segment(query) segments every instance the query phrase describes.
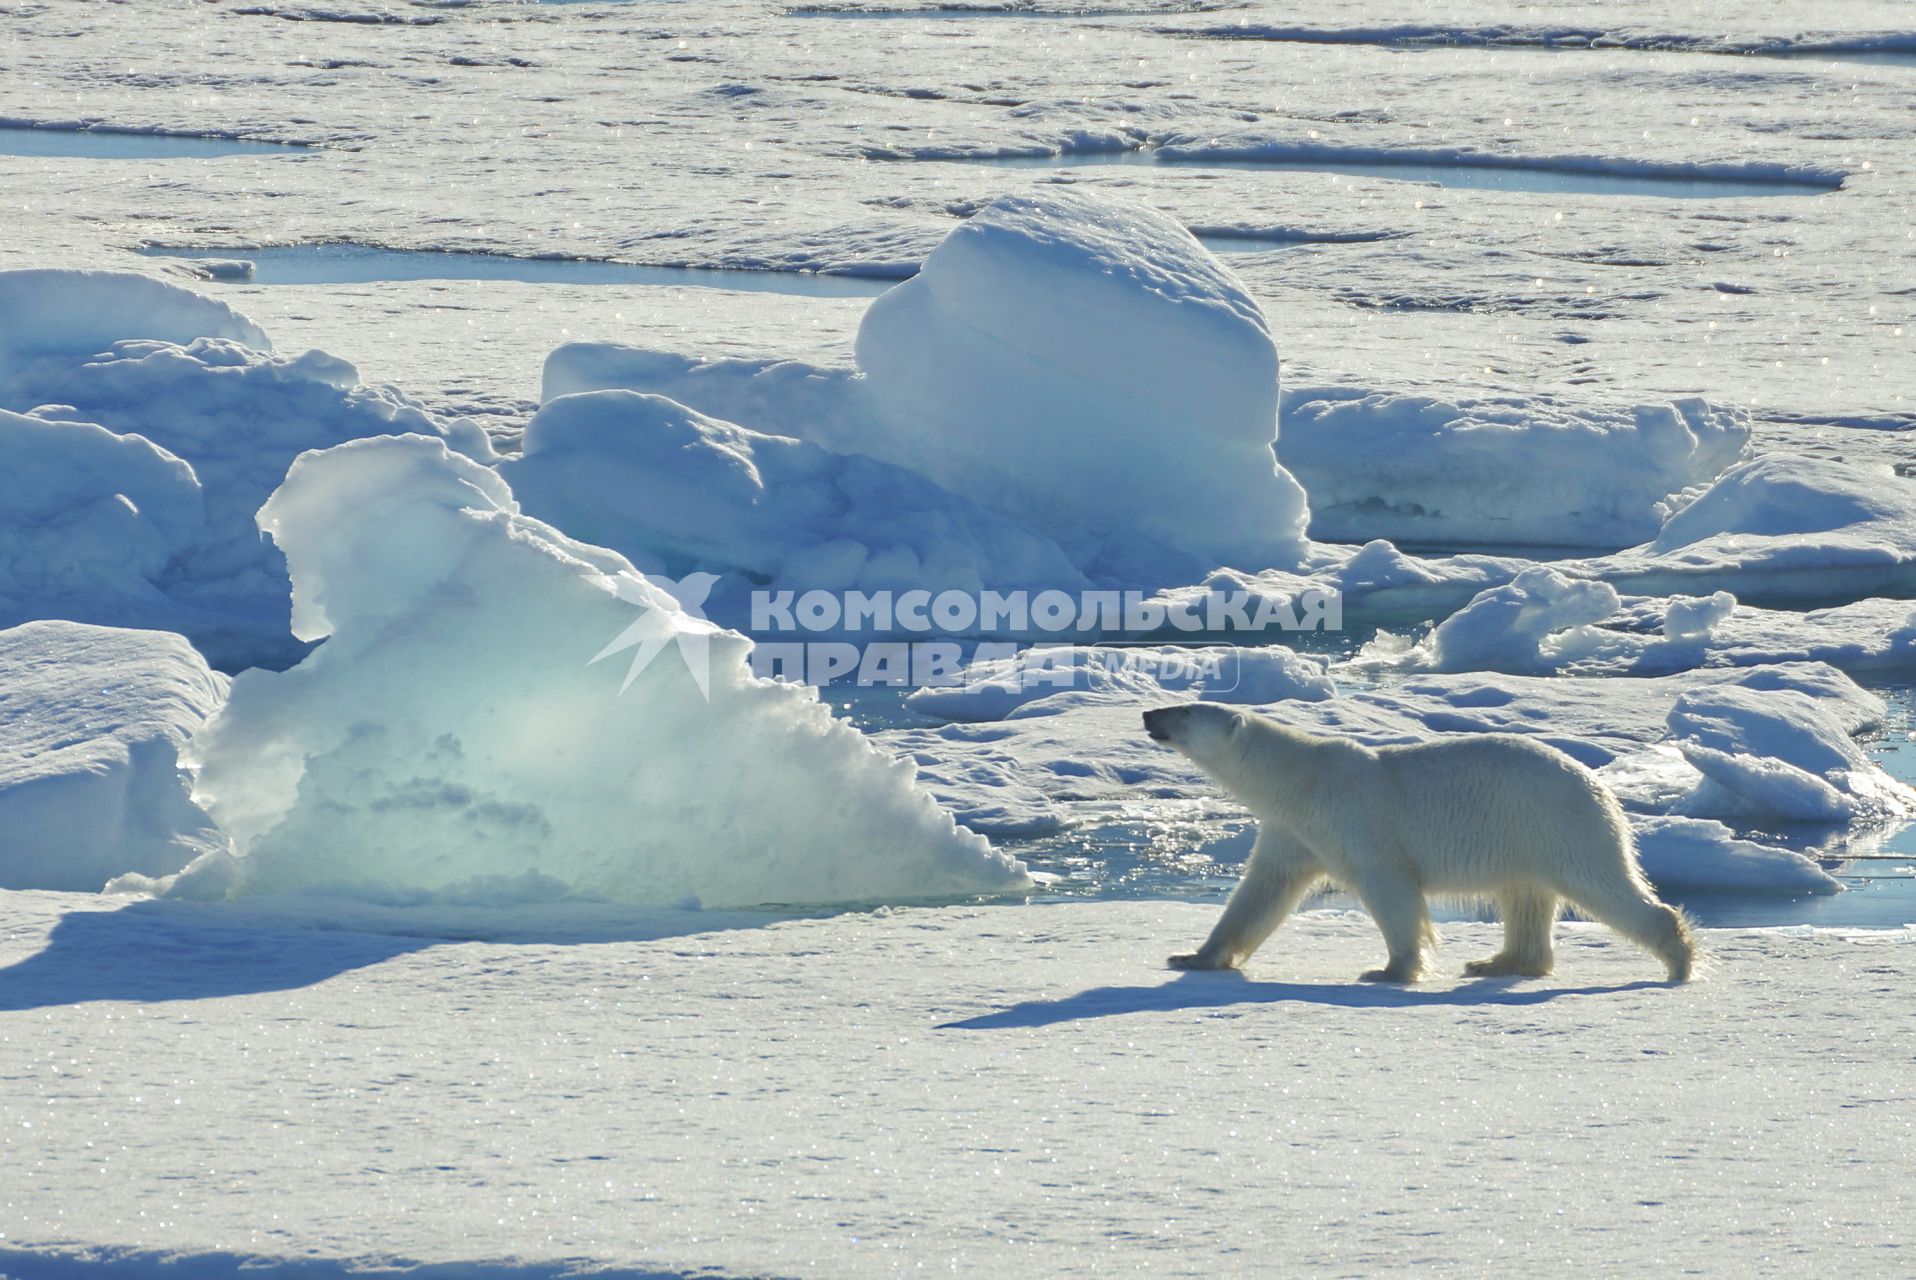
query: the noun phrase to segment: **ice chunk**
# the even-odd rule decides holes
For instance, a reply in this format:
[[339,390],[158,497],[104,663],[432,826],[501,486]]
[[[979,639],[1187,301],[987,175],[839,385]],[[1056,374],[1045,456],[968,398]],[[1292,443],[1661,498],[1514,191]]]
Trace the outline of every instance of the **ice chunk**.
[[1916,483],[1885,468],[1863,466],[1810,457],[1766,455],[1735,466],[1695,500],[1671,517],[1653,542],[1624,552],[1563,566],[1577,576],[1600,577],[1630,594],[1668,595],[1698,588],[1730,591],[1742,602],[1761,605],[1841,604],[1873,595],[1916,595]]
[[[1014,654],[975,661],[965,669],[961,685],[919,688],[904,700],[917,713],[941,719],[973,722],[1001,720],[1013,714],[1036,714],[1093,701],[1145,704],[1175,692],[1215,702],[1265,704],[1291,699],[1322,700],[1337,693],[1325,658],[1297,653],[1286,647],[1124,647],[1067,646],[1028,648]],[[1083,696],[1065,699],[1066,691]]]
[[1666,639],[1681,641],[1707,641],[1716,629],[1734,614],[1737,602],[1735,596],[1726,591],[1718,591],[1707,597],[1674,596],[1668,600],[1661,630]]
[[1190,580],[1218,565],[1297,568],[1304,559],[1304,492],[1275,462],[1278,358],[1268,325],[1242,284],[1177,223],[1149,209],[1083,193],[1062,191],[998,200],[953,230],[912,278],[873,302],[858,333],[858,370],[816,368],[794,362],[703,361],[605,344],[572,344],[554,351],[545,365],[545,397],[619,387],[662,394],[716,418],[905,466],[1053,538],[1094,579],[1154,585]]
[[1582,647],[1587,627],[1610,616],[1620,605],[1618,594],[1606,583],[1570,579],[1548,567],[1540,566],[1520,573],[1511,583],[1482,592],[1463,609],[1443,621],[1414,650],[1386,655],[1393,665],[1439,671],[1489,670],[1527,672],[1553,669],[1563,656]]
[[177,871],[192,858],[223,846],[223,839],[194,801],[178,760],[183,745],[222,704],[228,686],[181,637],[168,633],[105,628],[60,621],[39,621],[0,631],[0,888],[99,891],[111,878],[129,871],[157,876]]
[[657,561],[674,576],[695,568],[731,573],[740,589],[746,582],[844,591],[1072,589],[1084,582],[1056,544],[909,471],[862,456],[831,453],[811,443],[760,434],[698,413],[665,398],[617,390],[563,396],[544,405],[527,426],[521,456],[500,466],[527,513],[548,521],[575,537],[620,551],[636,561]]
[[158,585],[170,561],[199,537],[204,518],[200,485],[188,464],[138,435],[119,435],[93,424],[0,412],[0,548],[0,622],[19,622],[40,613],[103,624],[147,623],[172,626],[184,621]]
[[1452,402],[1421,396],[1312,390],[1285,396],[1279,457],[1310,494],[1312,536],[1345,542],[1377,537],[1451,544],[1628,547],[1657,537],[1673,495],[1707,484],[1742,455],[1751,434],[1746,412],[1693,399],[1621,409],[1559,408],[1535,399]]
[[239,851],[237,892],[257,893],[317,885],[454,894],[519,882],[623,901],[664,903],[695,895],[708,906],[916,899],[1016,888],[1027,883],[1022,866],[956,826],[911,780],[911,772],[833,717],[809,689],[751,678],[746,638],[692,618],[618,558],[521,514],[498,474],[447,451],[441,440],[409,436],[360,441],[300,457],[259,518],[286,555],[294,586],[295,632],[327,641],[291,671],[243,673],[223,714],[201,735],[202,793]]
[[[1510,585],[1484,592],[1418,643],[1384,630],[1366,644],[1354,664],[1357,669],[1380,667],[1415,670],[1498,670],[1651,676],[1672,674],[1706,666],[1750,667],[1783,663],[1823,662],[1848,672],[1895,676],[1916,671],[1916,605],[1907,600],[1873,599],[1807,612],[1768,610],[1738,604],[1733,595],[1627,598],[1593,623],[1586,619],[1601,611],[1606,584],[1565,580],[1574,592],[1590,593],[1591,613],[1559,612],[1546,593],[1523,592]],[[1534,624],[1529,634],[1500,630],[1491,623],[1526,617]],[[1458,641],[1460,633],[1480,626],[1469,645]],[[1553,628],[1538,635],[1536,624]]]
[[1117,554],[1134,533],[1207,562],[1257,568],[1297,563],[1302,557],[1304,493],[1270,456],[1276,431],[1278,358],[1265,318],[1242,284],[1179,224],[1156,211],[1079,192],[1002,198],[954,229],[927,258],[918,274],[873,302],[860,329],[856,353],[872,396],[893,432],[886,455],[1037,527],[1093,562]]
[[[18,483],[30,491],[57,488],[69,510],[95,512],[124,498],[154,530],[129,530],[130,574],[154,586],[150,610],[133,609],[138,583],[116,591],[110,608],[86,605],[91,583],[44,576],[32,590],[0,598],[0,622],[58,615],[183,630],[216,665],[287,664],[301,652],[286,635],[287,584],[279,553],[260,538],[253,517],[299,451],[368,436],[411,431],[444,435],[475,456],[490,457],[490,447],[476,423],[441,421],[389,388],[362,388],[351,364],[317,351],[290,359],[273,356],[264,334],[224,306],[181,288],[125,273],[29,271],[0,273],[0,304],[22,307],[0,348],[0,409],[37,409],[33,418],[88,423],[134,443],[85,445],[86,466],[71,465],[81,432],[75,429],[58,438],[10,417],[2,428],[11,437],[36,436]],[[200,493],[190,498],[170,481],[157,496],[154,449],[189,466]],[[157,550],[167,557],[157,573],[149,561]]]
[[1670,817],[1639,817],[1633,820],[1640,865],[1658,889],[1665,892],[1761,892],[1833,894],[1842,886],[1811,859],[1799,853],[1738,838],[1727,826],[1715,821]]
[[1886,470],[1878,471],[1820,459],[1766,454],[1741,466],[1668,520],[1654,541],[1654,549],[1661,554],[1694,547],[1712,539],[1736,535],[1769,539],[1826,533],[1905,519],[1916,503],[1908,482]]
[[1860,750],[1842,723],[1809,694],[1797,689],[1725,684],[1684,693],[1668,716],[1672,736],[1686,761],[1702,775],[1704,781],[1678,805],[1681,812],[1701,816],[1833,823],[1916,815],[1916,791],[1890,777]]

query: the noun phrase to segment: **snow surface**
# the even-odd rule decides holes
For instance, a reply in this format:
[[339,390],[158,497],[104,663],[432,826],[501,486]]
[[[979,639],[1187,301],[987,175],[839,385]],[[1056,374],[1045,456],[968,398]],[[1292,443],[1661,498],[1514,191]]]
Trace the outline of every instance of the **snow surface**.
[[193,801],[179,758],[188,741],[223,704],[228,686],[179,635],[45,621],[0,631],[0,889],[98,890],[124,872],[165,875],[225,843],[214,823]]
[[425,437],[365,440],[302,456],[259,516],[292,572],[294,633],[326,642],[288,672],[242,672],[221,715],[196,737],[202,800],[234,842],[237,858],[211,855],[159,890],[190,895],[279,892],[323,884],[388,900],[438,896],[539,900],[573,893],[636,903],[690,898],[716,905],[929,899],[1028,886],[1022,864],[961,829],[912,784],[909,769],[881,755],[802,687],[752,678],[744,638],[697,619],[613,553],[581,544],[520,512],[499,475]]
[[616,1274],[881,1276],[914,1270],[1047,1276],[1265,1271],[1512,1273],[1898,1274],[1907,1270],[1916,1193],[1903,1177],[1916,1100],[1897,1065],[1916,1053],[1916,934],[1905,931],[1704,930],[1707,975],[1684,988],[1664,986],[1643,954],[1599,927],[1561,926],[1556,977],[1517,983],[1448,977],[1498,944],[1494,925],[1444,925],[1439,978],[1410,991],[1353,983],[1381,943],[1363,916],[1310,913],[1287,925],[1241,975],[1170,975],[1162,958],[1210,928],[1213,904],[1118,902],[907,910],[747,925],[737,918],[634,921],[624,933],[469,911],[462,934],[392,936],[345,915],[322,931],[236,909],[20,893],[0,901],[0,1055],[11,1079],[0,1097],[0,1204],[10,1220],[0,1269],[60,1276],[49,1259],[96,1251],[98,1275],[229,1275],[258,1260],[319,1276],[370,1263],[531,1280],[602,1266]]

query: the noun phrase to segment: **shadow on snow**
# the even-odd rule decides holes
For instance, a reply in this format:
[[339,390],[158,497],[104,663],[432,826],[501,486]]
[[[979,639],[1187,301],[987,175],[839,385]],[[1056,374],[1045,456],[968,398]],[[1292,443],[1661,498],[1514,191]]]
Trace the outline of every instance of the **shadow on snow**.
[[508,908],[440,907],[390,908],[322,897],[293,897],[214,903],[137,899],[114,909],[68,911],[57,921],[40,951],[0,970],[0,1013],[96,1001],[160,1002],[237,996],[297,989],[430,947],[465,942],[557,944],[653,940],[762,925],[793,913],[630,908],[600,903],[565,902]]
[[1412,1008],[1430,1006],[1531,1006],[1570,996],[1600,996],[1671,986],[1666,982],[1644,980],[1606,986],[1526,987],[1511,979],[1479,979],[1446,989],[1422,989],[1384,984],[1263,982],[1250,980],[1234,972],[1187,973],[1157,986],[1099,987],[1057,1000],[1032,1001],[962,1020],[941,1024],[938,1029],[987,1030],[1020,1027],[1031,1028],[1126,1014],[1291,1003],[1301,1003],[1356,1008]]
[[187,1252],[141,1249],[84,1249],[44,1251],[0,1246],[0,1275],[32,1276],[52,1280],[128,1277],[176,1277],[180,1280],[214,1280],[228,1276],[240,1280],[563,1280],[590,1277],[594,1280],[720,1280],[720,1272],[665,1270],[602,1264],[588,1259],[563,1259],[539,1262],[503,1261],[426,1262],[377,1259],[280,1258],[221,1251]]

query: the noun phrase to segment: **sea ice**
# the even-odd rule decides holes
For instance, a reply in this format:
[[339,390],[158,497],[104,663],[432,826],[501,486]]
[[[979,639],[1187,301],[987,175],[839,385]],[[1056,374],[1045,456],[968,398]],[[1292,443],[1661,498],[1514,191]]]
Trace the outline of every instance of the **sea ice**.
[[1265,704],[1288,699],[1319,700],[1335,696],[1336,688],[1324,657],[1301,654],[1281,645],[1264,646],[1104,647],[1088,646],[1038,647],[970,663],[954,685],[922,687],[905,698],[905,706],[919,714],[950,721],[989,721],[1005,719],[1034,702],[1046,702],[1041,711],[1063,710],[1067,701],[1056,696],[1071,690],[1091,696],[1069,700],[1069,706],[1094,701],[1143,706],[1175,693],[1217,702]]

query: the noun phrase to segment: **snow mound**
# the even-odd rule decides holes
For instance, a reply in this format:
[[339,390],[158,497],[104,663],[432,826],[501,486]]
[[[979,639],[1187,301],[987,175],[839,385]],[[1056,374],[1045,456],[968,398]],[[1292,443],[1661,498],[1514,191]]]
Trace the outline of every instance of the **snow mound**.
[[1707,642],[1734,613],[1737,605],[1736,597],[1728,591],[1718,591],[1707,597],[1676,596],[1668,599],[1661,628],[1662,635],[1669,640]]
[[1565,566],[1573,575],[1601,577],[1633,595],[1671,595],[1699,589],[1728,591],[1747,604],[1792,606],[1844,604],[1869,596],[1916,595],[1916,483],[1885,468],[1808,457],[1767,455],[1737,465],[1667,521],[1655,539],[1642,547]]
[[1623,410],[1558,408],[1533,400],[1453,402],[1421,396],[1312,391],[1285,397],[1279,458],[1310,494],[1312,536],[1337,541],[1383,538],[1445,544],[1629,547],[1657,536],[1676,494],[1708,484],[1742,455],[1751,432],[1746,412],[1693,398]]
[[1916,791],[1892,778],[1862,752],[1843,723],[1811,695],[1798,689],[1726,684],[1687,692],[1677,699],[1668,721],[1673,740],[1686,761],[1702,775],[1702,782],[1678,806],[1689,815],[1829,823],[1916,815]]
[[[0,420],[15,485],[45,507],[58,499],[83,540],[69,574],[46,569],[0,580],[0,623],[45,616],[183,631],[218,666],[289,663],[301,652],[286,636],[287,580],[279,552],[260,538],[253,517],[301,451],[367,436],[412,432],[444,435],[477,457],[491,456],[483,432],[469,421],[442,422],[389,388],[365,388],[350,364],[315,350],[293,359],[273,356],[264,334],[221,304],[145,277],[118,273],[33,271],[0,273],[0,298],[12,297],[29,338],[9,338],[0,351],[0,408],[34,411]],[[0,516],[0,529],[33,525],[29,507],[12,507]],[[122,532],[103,544],[100,532],[118,527]]]
[[198,738],[205,802],[236,844],[236,860],[207,859],[169,887],[186,894],[208,880],[244,894],[327,886],[377,894],[592,896],[635,903],[696,898],[709,905],[921,899],[1025,886],[1023,867],[956,826],[911,780],[910,768],[880,754],[805,689],[751,678],[746,638],[692,618],[614,554],[579,543],[519,512],[501,477],[424,437],[360,441],[300,457],[259,518],[286,555],[294,587],[294,631],[326,642],[289,671],[243,673],[224,712]]
[[1260,705],[1292,699],[1321,700],[1337,694],[1325,658],[1300,654],[1286,647],[1067,647],[1023,649],[1012,655],[975,660],[964,670],[961,685],[917,689],[904,700],[907,707],[918,714],[951,721],[978,722],[1001,720],[1014,714],[1039,714],[1062,709],[1063,703],[1052,701],[1065,693],[1088,695],[1088,700],[1136,704],[1157,701],[1173,693],[1219,702]]
[[967,591],[1079,587],[1084,581],[1056,544],[905,469],[861,456],[832,453],[811,443],[760,434],[699,413],[662,397],[619,390],[564,396],[546,403],[526,426],[521,457],[500,464],[524,510],[580,539],[619,551],[636,562],[656,561],[674,576],[696,569],[730,573],[762,585],[868,591],[925,588]]
[[1442,622],[1412,650],[1394,653],[1374,647],[1371,651],[1395,665],[1433,671],[1495,670],[1522,673],[1553,669],[1566,656],[1585,646],[1586,628],[1612,615],[1621,603],[1616,591],[1606,583],[1572,579],[1548,567],[1541,566],[1521,572],[1512,582],[1480,593],[1465,607]]
[[1303,491],[1275,463],[1278,357],[1266,320],[1242,283],[1177,222],[1155,211],[1082,193],[1003,197],[954,229],[926,259],[919,273],[873,302],[859,330],[856,356],[880,412],[896,432],[889,457],[1039,528],[1093,561],[1131,558],[1123,547],[1137,535],[1214,564],[1265,567],[1300,561],[1305,510]]
[[136,273],[47,269],[0,272],[0,313],[17,321],[0,328],[0,403],[14,403],[7,383],[27,373],[34,359],[100,352],[119,340],[146,339],[184,345],[202,337],[228,340],[261,352],[272,352],[270,341],[259,327],[223,303],[169,283]]
[[196,539],[204,523],[203,493],[190,465],[138,435],[117,435],[98,425],[25,416],[0,410],[0,455],[8,461],[0,471],[0,620],[20,621],[41,614],[105,623],[170,621],[175,609],[157,585],[169,563]]
[[183,744],[219,709],[228,686],[180,636],[160,632],[111,629],[59,621],[40,621],[0,631],[0,888],[96,891],[125,871],[164,876],[224,842],[204,812],[193,803],[179,760]]
[[818,368],[794,362],[700,360],[608,344],[568,344],[547,357],[544,397],[615,388],[655,392],[724,421],[898,464],[1055,540],[1093,579],[1134,585],[1188,582],[1222,563],[1254,569],[1298,566],[1304,559],[1304,491],[1275,462],[1278,359],[1267,322],[1242,284],[1178,223],[1149,209],[1075,191],[999,199],[955,228],[926,259],[919,273],[873,302],[858,332],[856,370]]

